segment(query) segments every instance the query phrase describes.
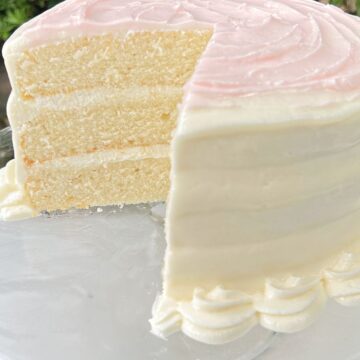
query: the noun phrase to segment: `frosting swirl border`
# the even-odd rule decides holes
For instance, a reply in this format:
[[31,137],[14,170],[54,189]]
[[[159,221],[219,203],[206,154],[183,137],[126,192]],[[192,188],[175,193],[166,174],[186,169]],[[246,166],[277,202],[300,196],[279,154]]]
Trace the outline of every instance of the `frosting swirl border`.
[[318,317],[325,306],[329,298],[333,299],[340,304],[346,306],[353,306],[360,305],[360,252],[354,252],[348,251],[341,254],[332,267],[324,270],[320,277],[300,277],[290,276],[285,279],[267,279],[264,285],[264,290],[262,294],[248,295],[235,290],[225,289],[219,286],[209,292],[199,288],[194,290],[193,297],[190,302],[177,302],[163,295],[159,296],[153,307],[150,323],[152,327],[152,333],[160,337],[165,338],[176,332],[181,331],[192,339],[208,344],[217,345],[228,343],[242,337],[258,324],[271,331],[282,333],[292,333],[300,331],[311,325]]

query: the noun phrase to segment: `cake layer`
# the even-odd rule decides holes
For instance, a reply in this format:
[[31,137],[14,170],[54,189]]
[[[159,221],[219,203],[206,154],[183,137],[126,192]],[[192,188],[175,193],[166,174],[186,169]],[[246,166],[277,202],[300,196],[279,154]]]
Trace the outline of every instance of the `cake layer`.
[[24,99],[32,99],[37,97],[68,93],[78,90],[88,90],[101,87],[126,89],[140,86],[183,86],[193,73],[197,61],[209,41],[212,31],[208,30],[189,30],[187,31],[149,31],[100,35],[89,37],[71,37],[66,40],[27,49],[19,54],[10,49],[6,56],[6,64],[9,69],[10,79],[17,94]]
[[26,191],[29,196],[31,204],[37,211],[65,210],[71,208],[87,208],[93,206],[100,206],[122,204],[132,204],[146,202],[162,201],[166,200],[169,187],[169,174],[170,166],[168,146],[155,146],[144,148],[136,148],[125,150],[103,152],[75,157],[65,158],[34,165],[28,169],[25,184]]
[[12,125],[17,134],[23,158],[25,164],[30,165],[35,162],[41,162],[61,157],[65,157],[113,149],[124,149],[129,147],[148,146],[159,144],[170,144],[171,134],[175,127],[178,112],[177,105],[181,102],[183,91],[181,87],[144,87],[125,89],[99,89],[95,91],[79,92],[70,94],[44,98],[39,98],[33,101],[24,101],[12,96],[8,106],[8,112],[11,117]]

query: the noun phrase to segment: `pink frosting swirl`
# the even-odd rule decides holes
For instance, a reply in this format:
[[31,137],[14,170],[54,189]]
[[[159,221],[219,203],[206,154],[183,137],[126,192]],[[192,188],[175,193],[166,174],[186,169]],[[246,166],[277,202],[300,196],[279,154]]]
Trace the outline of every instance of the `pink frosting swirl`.
[[135,31],[151,28],[166,30],[205,27],[213,30],[213,36],[205,52],[199,62],[193,77],[187,85],[190,106],[209,104],[216,100],[277,91],[281,92],[323,90],[333,92],[355,92],[360,86],[360,20],[343,12],[334,6],[327,6],[311,0],[135,0],[68,0],[30,22],[16,33],[7,45],[8,51],[21,37],[26,46],[38,45],[60,37],[83,35],[102,32]]

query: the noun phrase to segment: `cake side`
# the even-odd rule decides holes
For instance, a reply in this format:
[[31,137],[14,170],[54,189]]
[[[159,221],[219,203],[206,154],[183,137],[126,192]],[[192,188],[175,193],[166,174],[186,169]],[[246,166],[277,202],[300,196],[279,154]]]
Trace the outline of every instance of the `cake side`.
[[[209,46],[187,88],[188,94],[172,146],[172,170],[166,229],[168,246],[165,259],[164,291],[153,307],[152,331],[163,338],[176,331],[181,331],[196,340],[210,344],[223,344],[242,336],[258,323],[273,331],[289,333],[299,331],[314,323],[330,296],[346,306],[360,304],[359,261],[360,212],[359,161],[360,142],[359,73],[357,65],[360,60],[359,20],[333,8],[307,1],[259,1],[246,3],[238,15],[240,31],[229,30],[233,24],[224,25],[225,31],[214,31],[213,47]],[[249,14],[250,21],[243,20],[244,14]]]
[[[360,154],[359,111],[334,123],[299,122],[295,125],[290,122],[279,125],[243,125],[234,120],[233,126],[223,127],[216,135],[203,133],[178,133],[173,144],[174,156],[171,181],[177,191],[170,193],[167,223],[168,257],[166,272],[165,293],[182,301],[192,296],[192,290],[198,283],[208,290],[220,284],[241,290],[257,291],[256,284],[262,285],[264,277],[285,271],[292,271],[329,259],[340,250],[348,246],[360,236],[359,199],[360,162],[356,160]],[[187,122],[193,123],[195,110],[187,111],[182,120],[185,129]],[[242,111],[234,108],[234,116],[239,116]],[[226,265],[221,263],[225,258],[229,261]],[[311,243],[311,251],[306,250]]]
[[[164,292],[154,307],[151,321],[154,333],[165,336],[180,330],[196,340],[212,344],[220,344],[234,340],[258,324],[276,332],[291,332],[300,331],[314,322],[326,303],[327,297],[332,297],[344,305],[360,304],[359,262],[360,214],[360,161],[360,143],[359,108],[350,104],[337,104],[337,112],[326,117],[264,124],[239,121],[249,105],[245,99],[241,106],[231,110],[217,111],[213,121],[219,121],[227,116],[227,121],[209,127],[210,115],[203,109],[186,109],[173,144],[171,184],[174,191],[170,192],[166,228],[168,242],[164,274]],[[278,100],[272,94],[272,104]],[[322,94],[330,99],[332,94]]]

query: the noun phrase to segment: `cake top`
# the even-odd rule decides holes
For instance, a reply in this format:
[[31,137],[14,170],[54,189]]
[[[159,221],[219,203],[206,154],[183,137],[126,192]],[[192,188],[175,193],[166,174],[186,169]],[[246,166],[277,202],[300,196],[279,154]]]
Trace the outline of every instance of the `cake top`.
[[207,28],[213,30],[213,35],[192,79],[189,83],[192,104],[202,106],[229,99],[276,91],[281,92],[309,92],[320,89],[330,92],[339,93],[343,92],[354,93],[360,86],[360,20],[335,7],[308,0],[68,0],[34,19],[19,29],[10,39],[4,49],[4,55],[29,47],[60,40],[68,37],[111,32],[119,32],[140,31],[146,29],[162,29],[162,30]]

